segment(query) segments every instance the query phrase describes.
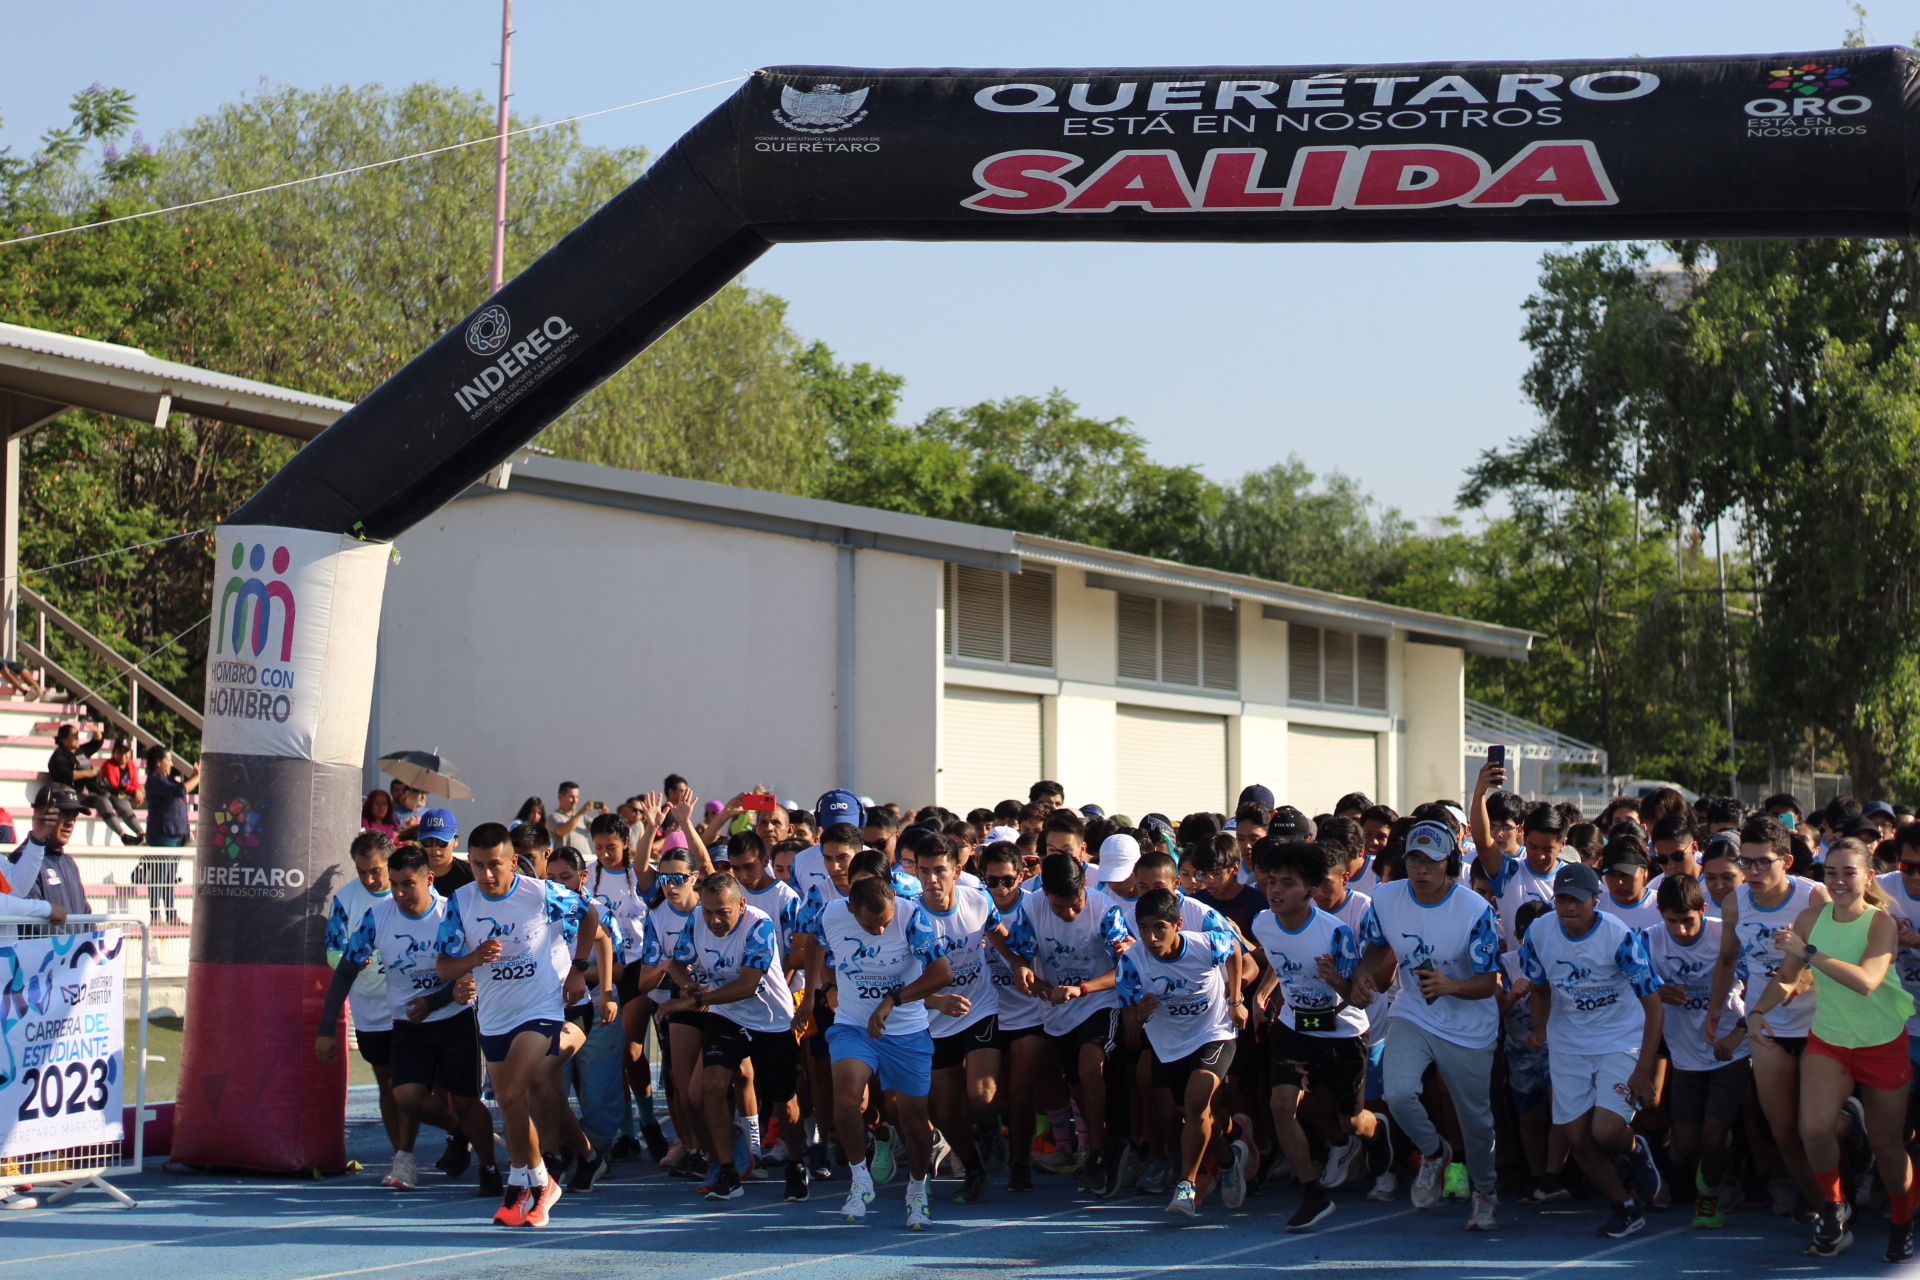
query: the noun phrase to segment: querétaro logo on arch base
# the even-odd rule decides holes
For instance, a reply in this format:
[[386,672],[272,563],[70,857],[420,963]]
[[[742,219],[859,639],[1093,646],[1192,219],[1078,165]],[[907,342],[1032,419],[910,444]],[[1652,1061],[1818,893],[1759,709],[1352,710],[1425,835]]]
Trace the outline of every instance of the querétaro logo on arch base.
[[1159,212],[1322,211],[1340,209],[1410,210],[1455,206],[1483,209],[1514,207],[1540,199],[1564,206],[1605,206],[1620,202],[1592,141],[1577,139],[1534,141],[1498,168],[1477,152],[1446,145],[1309,146],[1295,151],[1285,185],[1266,185],[1268,151],[1262,148],[1218,148],[1207,151],[1198,174],[1189,174],[1179,153],[1171,150],[1124,150],[1075,182],[1066,176],[1088,163],[1083,157],[1062,151],[1031,149],[997,153],[976,164],[973,176],[981,190],[961,202],[967,208],[999,214],[1104,213],[1127,207]]

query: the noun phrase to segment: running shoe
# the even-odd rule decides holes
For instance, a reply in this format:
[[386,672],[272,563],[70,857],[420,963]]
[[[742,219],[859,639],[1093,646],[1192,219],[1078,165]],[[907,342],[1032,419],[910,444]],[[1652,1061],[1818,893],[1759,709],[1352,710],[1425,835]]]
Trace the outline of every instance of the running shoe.
[[744,1130],[740,1130],[736,1134],[730,1153],[731,1161],[743,1180],[753,1178],[755,1160],[753,1156]]
[[[610,1159],[616,1163],[638,1159],[644,1149],[635,1137],[623,1134],[614,1139],[610,1152]],[[668,1149],[668,1145],[661,1134],[661,1143],[655,1159],[657,1164],[659,1156],[663,1156]]]
[[1235,1138],[1229,1145],[1228,1158],[1222,1169],[1220,1185],[1222,1205],[1229,1210],[1239,1209],[1246,1199],[1247,1185],[1246,1171],[1250,1158],[1250,1149],[1243,1139]]
[[1131,1190],[1139,1180],[1141,1173],[1145,1166],[1145,1162],[1140,1153],[1131,1142],[1124,1144],[1118,1159],[1116,1187]]
[[1864,1181],[1865,1175],[1875,1168],[1875,1156],[1867,1134],[1864,1107],[1859,1097],[1849,1096],[1841,1104],[1841,1113],[1847,1122],[1847,1130],[1841,1140],[1841,1148],[1847,1166]]
[[1468,1173],[1465,1164],[1455,1160],[1446,1166],[1443,1177],[1443,1189],[1442,1198],[1448,1203],[1465,1203],[1471,1194]]
[[1376,1110],[1372,1113],[1375,1119],[1375,1137],[1367,1145],[1366,1175],[1375,1179],[1393,1168],[1394,1150],[1389,1119],[1384,1112]]
[[563,1181],[569,1176],[578,1160],[575,1153],[563,1143],[556,1154],[543,1154],[543,1162],[550,1181]]
[[1332,1214],[1336,1207],[1320,1183],[1312,1183],[1303,1187],[1301,1204],[1285,1226],[1286,1233],[1305,1232]]
[[1696,1196],[1695,1213],[1691,1225],[1697,1229],[1720,1229],[1726,1226],[1718,1198],[1708,1195]]
[[1105,1153],[1093,1152],[1081,1166],[1079,1180],[1080,1188],[1084,1193],[1100,1198],[1107,1182],[1107,1159]]
[[1439,1153],[1433,1156],[1420,1155],[1416,1177],[1411,1193],[1412,1204],[1417,1209],[1430,1209],[1441,1200],[1441,1177],[1452,1161],[1452,1148],[1443,1138]]
[[562,1196],[562,1186],[558,1181],[550,1179],[545,1183],[532,1189],[525,1212],[523,1225],[536,1228],[548,1226],[550,1209]]
[[472,1160],[472,1152],[471,1145],[463,1134],[449,1134],[442,1154],[435,1162],[435,1166],[449,1178],[458,1178],[469,1168]]
[[933,1131],[933,1141],[927,1171],[928,1178],[939,1177],[943,1164],[952,1156],[952,1148],[950,1143],[936,1127]]
[[1350,1137],[1342,1144],[1329,1150],[1320,1179],[1320,1184],[1330,1190],[1344,1185],[1355,1166],[1355,1161],[1362,1153],[1365,1147],[1358,1135]]
[[868,1164],[875,1187],[884,1186],[891,1182],[896,1171],[898,1154],[892,1129],[883,1125],[878,1132],[869,1136],[871,1152]]
[[494,1225],[514,1227],[525,1225],[527,1209],[532,1201],[532,1190],[525,1186],[511,1185],[504,1188],[501,1204],[493,1216]]
[[953,1196],[953,1203],[960,1205],[978,1204],[984,1199],[989,1183],[989,1172],[983,1164],[963,1171],[962,1188]]
[[676,1139],[669,1148],[656,1162],[661,1168],[670,1173],[677,1173],[691,1155],[688,1150],[680,1140]]
[[1791,1177],[1777,1177],[1768,1179],[1768,1186],[1770,1201],[1770,1211],[1773,1216],[1788,1216],[1794,1213],[1796,1205],[1797,1189],[1795,1182]]
[[1722,1184],[1717,1195],[1723,1216],[1735,1212],[1745,1205],[1744,1187],[1736,1176]]
[[811,1144],[807,1147],[804,1162],[808,1169],[810,1180],[830,1180],[833,1176],[833,1166],[830,1154],[825,1142]]
[[1888,1244],[1885,1256],[1886,1262],[1895,1263],[1910,1260],[1915,1256],[1914,1235],[1914,1224],[1910,1221],[1905,1223],[1895,1223],[1890,1225]]
[[1646,1218],[1636,1203],[1630,1202],[1614,1205],[1609,1218],[1598,1231],[1597,1235],[1610,1238],[1623,1238],[1638,1232],[1646,1225]]
[[1808,1256],[1827,1257],[1836,1256],[1850,1246],[1853,1237],[1848,1227],[1852,1214],[1850,1206],[1843,1202],[1830,1202],[1820,1207],[1812,1241],[1805,1251]]
[[930,1210],[926,1181],[922,1180],[918,1185],[910,1183],[906,1196],[906,1225],[910,1231],[921,1231],[933,1225]]
[[498,1197],[502,1195],[504,1187],[501,1174],[496,1166],[482,1166],[478,1172],[476,1198]]
[[567,1190],[576,1193],[590,1193],[595,1189],[596,1183],[610,1171],[612,1162],[608,1155],[596,1152],[592,1157],[583,1159],[578,1162],[573,1176],[567,1185]]
[[1244,1113],[1235,1113],[1231,1120],[1233,1135],[1245,1144],[1247,1156],[1243,1171],[1243,1175],[1250,1184],[1259,1173],[1262,1162],[1260,1148],[1257,1141],[1251,1118]]
[[711,1165],[705,1155],[695,1151],[673,1171],[673,1176],[684,1178],[703,1184],[709,1179]]
[[870,1176],[862,1176],[856,1172],[846,1201],[842,1210],[844,1220],[848,1222],[862,1222],[866,1218],[868,1207],[875,1199],[875,1185]]
[[1382,1173],[1376,1178],[1372,1187],[1366,1194],[1366,1199],[1371,1202],[1391,1202],[1397,1197],[1397,1173],[1390,1169]]
[[809,1199],[809,1188],[810,1178],[809,1171],[804,1161],[794,1160],[786,1164],[784,1202],[803,1202]]
[[1007,1188],[1009,1192],[1020,1193],[1030,1193],[1035,1189],[1030,1165],[1025,1164],[1009,1165]]
[[411,1152],[397,1151],[393,1154],[390,1172],[382,1180],[382,1185],[401,1191],[411,1191],[417,1189],[418,1177],[415,1155]]
[[720,1166],[714,1179],[704,1190],[705,1198],[710,1201],[726,1201],[739,1198],[745,1194],[743,1182],[736,1168],[730,1165]]
[[1572,1194],[1557,1175],[1542,1175],[1537,1181],[1532,1191],[1522,1199],[1522,1203],[1537,1205],[1565,1202],[1572,1200]]
[[1497,1194],[1490,1192],[1485,1193],[1475,1192],[1471,1196],[1471,1206],[1469,1218],[1465,1226],[1465,1230],[1479,1232],[1491,1232],[1497,1229],[1496,1211],[1497,1205]]
[[1665,1189],[1665,1182],[1654,1160],[1651,1145],[1645,1137],[1636,1135],[1629,1159],[1633,1194],[1639,1204],[1658,1208]]
[[980,1154],[990,1178],[997,1178],[1006,1171],[1010,1162],[1010,1147],[1007,1136],[996,1122],[989,1122],[985,1127],[985,1142],[976,1141],[976,1149]]
[[[656,1163],[660,1161],[670,1146],[658,1122],[650,1122],[642,1126],[641,1135],[649,1155]],[[616,1143],[614,1158],[617,1161],[623,1158],[618,1143]],[[632,1155],[637,1156],[636,1150]]]
[[1170,1217],[1189,1219],[1197,1217],[1197,1207],[1196,1190],[1192,1182],[1182,1180],[1177,1183],[1165,1211]]
[[1075,1174],[1081,1171],[1084,1153],[1074,1150],[1059,1148],[1048,1154],[1036,1157],[1030,1162],[1030,1167],[1046,1174]]
[[1170,1161],[1160,1157],[1153,1157],[1147,1161],[1143,1171],[1136,1183],[1135,1188],[1141,1194],[1155,1195],[1168,1193],[1173,1183],[1173,1169]]

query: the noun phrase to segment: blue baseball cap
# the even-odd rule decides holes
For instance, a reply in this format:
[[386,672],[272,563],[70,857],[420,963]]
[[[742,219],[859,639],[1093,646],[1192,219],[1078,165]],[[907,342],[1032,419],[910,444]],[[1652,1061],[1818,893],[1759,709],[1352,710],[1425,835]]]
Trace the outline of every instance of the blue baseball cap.
[[1404,851],[1407,856],[1418,856],[1431,861],[1445,861],[1457,852],[1457,845],[1452,831],[1446,825],[1433,821],[1422,821],[1414,825],[1407,833],[1404,844]]
[[426,809],[419,815],[416,840],[437,839],[451,845],[457,842],[459,831],[458,821],[450,811],[440,808]]
[[815,804],[815,814],[821,830],[839,823],[847,823],[857,827],[865,826],[865,810],[859,798],[846,789],[834,788],[823,794]]

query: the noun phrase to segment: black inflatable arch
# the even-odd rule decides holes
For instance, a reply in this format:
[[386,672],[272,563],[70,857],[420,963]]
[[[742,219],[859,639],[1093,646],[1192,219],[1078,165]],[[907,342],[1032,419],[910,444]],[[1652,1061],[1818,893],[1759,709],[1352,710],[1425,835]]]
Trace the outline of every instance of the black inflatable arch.
[[1763,56],[1514,63],[1125,69],[922,70],[786,67],[763,70],[669,150],[642,177],[307,446],[220,530],[188,1003],[245,1014],[188,1020],[174,1152],[177,1160],[278,1170],[341,1167],[344,1067],[316,1062],[312,1040],[328,975],[323,916],[332,888],[353,875],[343,855],[356,823],[384,564],[380,545],[450,501],[779,242],[862,239],[1328,241],[1910,236],[1917,178],[1914,55],[1880,48]]

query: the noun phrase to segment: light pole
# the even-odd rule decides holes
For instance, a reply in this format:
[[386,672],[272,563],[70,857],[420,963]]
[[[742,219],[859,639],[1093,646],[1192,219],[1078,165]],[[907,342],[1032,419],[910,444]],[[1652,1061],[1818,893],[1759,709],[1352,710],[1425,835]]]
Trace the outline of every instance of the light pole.
[[514,32],[511,19],[512,0],[502,0],[501,51],[499,63],[500,72],[493,224],[490,294],[498,292],[503,284],[507,188],[508,136],[511,42]]

